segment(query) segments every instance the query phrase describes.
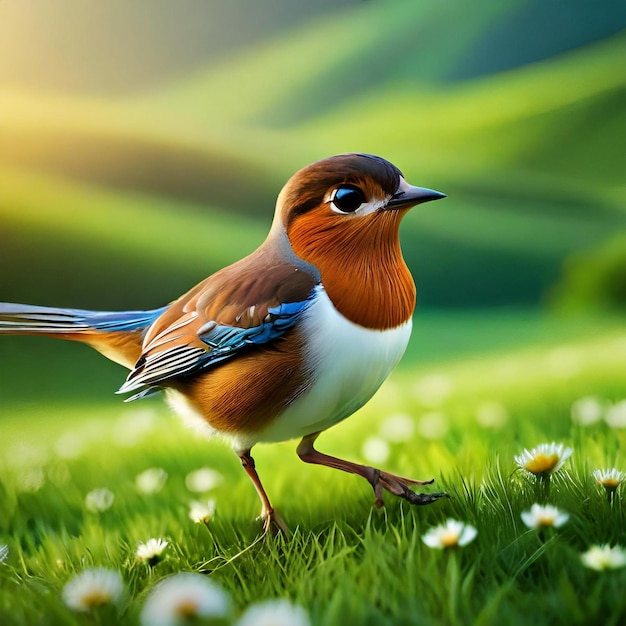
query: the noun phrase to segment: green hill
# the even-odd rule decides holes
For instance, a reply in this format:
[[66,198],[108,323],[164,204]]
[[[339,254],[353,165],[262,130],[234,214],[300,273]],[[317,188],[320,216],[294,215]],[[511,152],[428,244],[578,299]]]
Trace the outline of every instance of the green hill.
[[5,301],[39,302],[44,304],[106,309],[145,308],[160,306],[176,297],[209,274],[254,250],[264,239],[271,220],[269,213],[264,221],[242,220],[239,216],[205,206],[191,205],[142,194],[107,191],[82,184],[15,170],[0,170],[0,245],[3,261],[0,265],[1,299]]
[[[242,210],[271,210],[276,191],[296,167],[326,155],[353,149],[378,153],[398,162],[410,174],[449,181],[471,178],[479,171],[521,170],[534,175],[616,184],[622,182],[623,160],[619,138],[624,129],[623,104],[624,37],[618,37],[548,62],[443,89],[411,89],[394,82],[364,97],[357,97],[328,113],[320,114],[286,132],[226,121],[185,110],[182,101],[171,101],[166,108],[160,100],[106,100],[55,98],[30,98],[0,91],[0,104],[4,113],[0,120],[0,162],[50,171],[110,185],[216,203]],[[244,103],[249,110],[264,106],[262,99]],[[183,101],[202,102],[187,93]],[[242,76],[234,71],[234,82]]]
[[[447,177],[482,171],[521,168],[544,175],[552,173],[578,180],[582,177],[592,179],[600,172],[603,183],[609,176],[615,185],[623,182],[623,158],[619,138],[625,130],[625,120],[621,112],[625,99],[624,82],[626,37],[621,35],[596,45],[564,55],[548,63],[535,65],[442,89],[416,89],[395,83],[364,98],[356,98],[328,114],[316,117],[298,129],[303,144],[318,150],[320,145],[337,147],[364,144],[364,150],[376,152],[384,149],[398,161],[413,162],[415,171],[446,172]],[[579,166],[586,153],[594,162],[591,171]],[[532,158],[542,159],[534,166]]]
[[[153,104],[170,110],[185,111],[197,119],[247,122],[256,125],[282,127],[293,124],[356,99],[386,84],[404,67],[411,65],[414,73],[412,84],[436,81],[463,53],[464,48],[484,30],[498,15],[511,10],[511,6],[486,3],[471,6],[461,2],[454,2],[454,13],[450,14],[449,7],[439,3],[402,2],[373,2],[320,18],[296,31],[270,41],[260,47],[244,51],[220,66],[192,76],[178,84],[169,85],[151,98]],[[448,36],[437,41],[437,54],[432,54],[433,38],[438,38],[442,20],[447,22]]]
[[[453,84],[403,84],[391,75],[364,93],[345,89],[330,108],[307,99],[306,90],[325,84],[330,92],[341,85],[341,71],[358,65],[362,72],[393,32],[408,32],[396,13],[384,10],[386,3],[372,3],[358,10],[348,10],[267,44],[254,55],[245,53],[220,70],[142,97],[121,99],[33,96],[0,90],[0,166],[5,168],[0,223],[5,263],[0,269],[3,299],[29,300],[29,276],[49,276],[44,288],[51,291],[70,266],[86,284],[86,306],[126,306],[126,293],[142,294],[138,306],[160,304],[164,294],[175,294],[218,267],[250,251],[260,241],[269,223],[277,191],[295,169],[317,158],[351,150],[379,153],[400,165],[410,181],[444,190],[451,197],[443,203],[419,208],[408,217],[402,232],[405,253],[420,285],[421,303],[432,306],[482,306],[538,303],[558,277],[563,260],[576,251],[597,245],[624,225],[622,137],[626,134],[623,106],[624,34],[540,63]],[[279,129],[264,117],[277,103],[304,101],[310,109],[307,119]],[[505,9],[482,5],[467,20],[468,40],[479,36]],[[292,82],[287,70],[306,63],[314,38],[323,33],[339,42],[308,59],[308,72]],[[406,23],[437,21],[439,5],[411,3],[403,17]],[[460,60],[463,44],[445,39],[431,68],[446,58]],[[88,278],[105,272],[106,292]],[[265,80],[280,87],[279,92],[255,88]],[[158,269],[159,283],[144,279]],[[243,84],[255,97],[241,98]],[[225,97],[204,103],[213,92]],[[224,116],[214,112],[226,105]]]
[[505,71],[548,60],[577,47],[582,47],[626,29],[626,5],[611,1],[591,4],[585,0],[575,0],[566,7],[537,0],[510,0],[500,3],[455,1],[443,3],[426,3],[409,0],[371,2],[322,16],[295,30],[250,49],[245,49],[215,67],[191,75],[179,83],[170,84],[154,94],[154,102],[167,109],[186,112],[198,119],[247,122],[262,126],[283,127],[293,125],[342,105],[349,107],[374,93],[385,93],[390,84],[401,84],[412,93]]
[[[310,91],[303,82],[299,90],[319,95],[318,101],[332,107],[339,99],[367,90],[371,83],[385,82],[389,76],[408,82],[431,80],[447,82],[469,79],[548,59],[563,52],[603,39],[626,27],[626,5],[620,0],[569,0],[565,2],[538,0],[416,2],[412,0],[266,0],[257,3],[246,0],[180,0],[175,3],[159,0],[147,3],[112,0],[98,4],[66,0],[66,11],[59,11],[57,0],[38,0],[36,7],[24,2],[0,2],[0,84],[43,91],[109,95],[140,94],[148,89],[160,89],[185,76],[210,76],[215,69],[237,66],[237,60],[258,57],[272,61],[270,50],[294,42],[293,54],[276,63],[293,67],[302,78],[309,74],[309,65],[337,50],[339,63],[324,68],[324,81],[313,71]],[[279,84],[280,75],[268,75],[261,64],[261,80],[254,74],[248,76],[256,88]],[[218,99],[237,103],[230,92],[218,92]],[[210,110],[214,96],[203,100]],[[293,100],[292,104],[307,105],[307,100]],[[343,55],[346,48],[353,48],[353,55]],[[268,68],[279,67],[271,61]],[[299,38],[305,46],[296,45]]]
[[137,93],[149,87],[163,84],[231,56],[243,47],[254,46],[287,30],[296,28],[317,16],[357,2],[358,0],[266,0],[259,2],[244,0],[176,0],[152,0],[148,3],[111,0],[101,3],[86,3],[81,0],[65,0],[62,11],[57,0],[38,0],[35,6],[25,2],[0,2],[0,82],[35,90],[106,94]]

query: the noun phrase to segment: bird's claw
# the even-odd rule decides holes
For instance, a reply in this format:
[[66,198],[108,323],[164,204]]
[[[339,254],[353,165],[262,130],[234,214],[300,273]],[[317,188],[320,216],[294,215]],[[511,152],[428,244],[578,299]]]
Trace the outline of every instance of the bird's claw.
[[373,487],[376,496],[375,505],[378,509],[383,506],[382,493],[383,489],[388,491],[394,495],[405,499],[410,503],[416,505],[425,505],[433,503],[443,497],[450,497],[444,492],[430,494],[424,493],[417,493],[411,490],[409,485],[421,485],[432,484],[434,480],[421,481],[405,478],[379,470],[374,469],[372,477],[370,481]]
[[430,504],[442,498],[450,498],[449,494],[444,492],[432,493],[417,493],[407,489],[406,499],[412,504],[417,505],[425,505]]
[[281,534],[287,537],[291,537],[291,531],[279,514],[275,510],[263,511],[258,519],[262,520],[263,526],[263,534],[276,536]]

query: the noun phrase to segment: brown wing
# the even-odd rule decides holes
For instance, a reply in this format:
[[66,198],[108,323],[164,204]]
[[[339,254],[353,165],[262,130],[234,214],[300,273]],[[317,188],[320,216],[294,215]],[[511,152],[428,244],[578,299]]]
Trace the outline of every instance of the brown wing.
[[308,304],[317,280],[313,273],[278,259],[261,248],[245,259],[209,277],[173,303],[148,329],[140,357],[118,393],[138,392],[132,399],[146,395],[166,380],[189,374],[236,355],[243,347],[273,341],[296,323],[301,313]]

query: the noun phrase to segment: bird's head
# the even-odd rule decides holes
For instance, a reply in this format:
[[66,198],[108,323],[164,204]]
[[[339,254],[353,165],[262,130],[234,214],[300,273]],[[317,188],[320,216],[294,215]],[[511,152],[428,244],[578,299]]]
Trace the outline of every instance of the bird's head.
[[445,197],[442,193],[433,190],[410,185],[405,181],[401,171],[385,159],[371,155],[354,153],[335,156],[316,162],[302,169],[292,176],[279,195],[277,206],[277,217],[290,235],[290,239],[302,230],[308,230],[315,225],[314,231],[319,229],[337,234],[342,230],[378,228],[380,221],[399,221],[408,209],[418,204]]
[[[286,233],[293,250],[298,257],[318,268],[324,285],[335,306],[344,313],[357,305],[355,295],[359,287],[363,298],[375,291],[389,291],[389,298],[402,297],[411,302],[411,313],[415,302],[414,286],[401,255],[398,233],[400,221],[409,209],[415,205],[445,197],[442,193],[408,184],[399,169],[389,162],[379,157],[363,154],[346,154],[328,158],[309,165],[298,172],[288,181],[278,197],[274,227]],[[369,320],[366,326],[377,327],[381,321]],[[396,322],[399,315],[392,315]],[[346,304],[351,297],[354,302]]]

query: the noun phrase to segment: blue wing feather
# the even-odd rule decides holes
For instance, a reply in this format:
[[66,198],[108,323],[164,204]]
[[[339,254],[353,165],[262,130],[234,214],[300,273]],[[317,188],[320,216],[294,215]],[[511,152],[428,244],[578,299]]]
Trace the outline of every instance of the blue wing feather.
[[302,312],[309,303],[309,299],[302,302],[282,304],[277,307],[268,309],[268,316],[262,324],[248,328],[217,325],[207,333],[200,335],[200,339],[212,348],[205,358],[207,363],[227,352],[239,349],[246,345],[254,344],[259,345],[267,343],[280,337],[287,330],[296,324]]
[[262,324],[248,328],[216,324],[209,324],[208,329],[197,336],[207,346],[206,350],[190,345],[179,345],[148,356],[129,376],[127,380],[117,393],[138,392],[126,401],[128,401],[151,395],[151,391],[167,380],[177,377],[190,375],[204,370],[235,355],[246,346],[267,344],[279,338],[297,323],[306,307],[310,304],[311,298],[307,300],[282,304],[268,309],[268,314]]

